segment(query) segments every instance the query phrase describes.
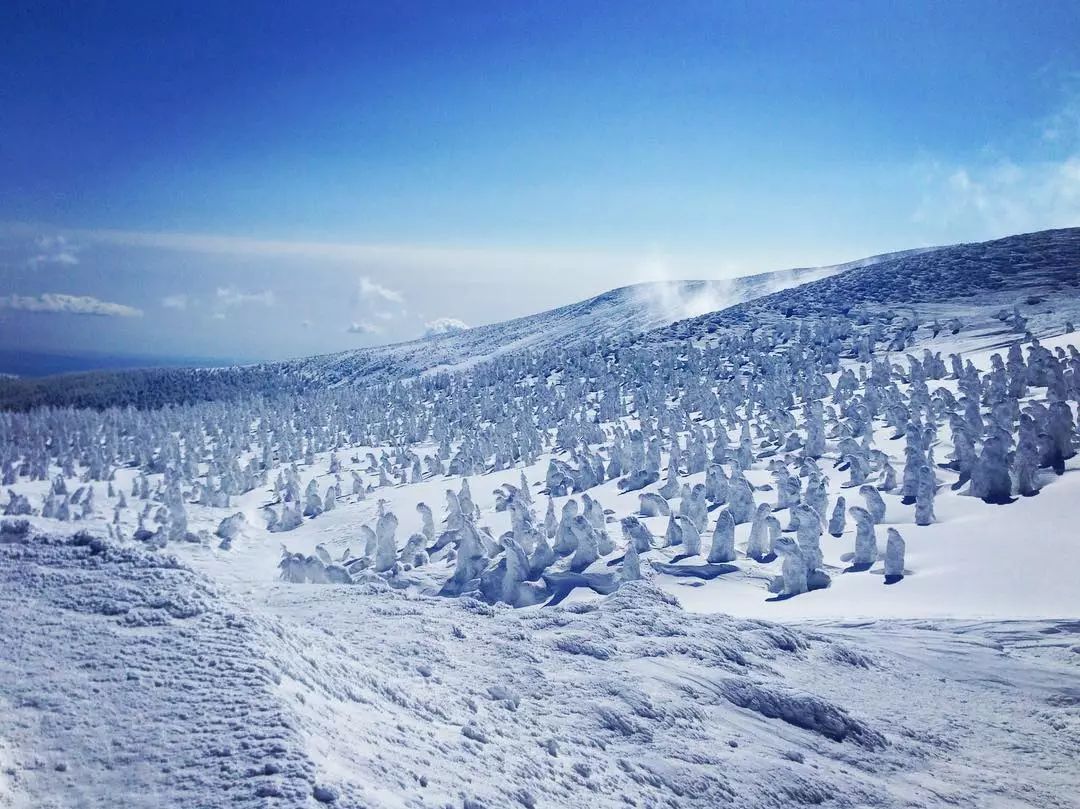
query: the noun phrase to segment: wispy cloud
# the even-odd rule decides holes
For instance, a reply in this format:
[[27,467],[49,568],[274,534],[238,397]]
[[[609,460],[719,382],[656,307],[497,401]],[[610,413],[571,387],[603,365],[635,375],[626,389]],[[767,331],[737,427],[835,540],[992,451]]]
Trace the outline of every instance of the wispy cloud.
[[914,215],[915,222],[948,229],[962,228],[974,237],[991,236],[1050,228],[1080,225],[1080,152],[1059,161],[1046,161],[1021,165],[1007,159],[971,166],[932,166],[928,189]]
[[386,302],[400,304],[404,303],[404,296],[399,292],[381,285],[367,277],[361,277],[359,284],[359,293],[361,298],[368,299],[380,299]]
[[964,232],[974,239],[1051,228],[1080,225],[1080,84],[1074,80],[1066,89],[1063,102],[1053,114],[1033,123],[1025,158],[1021,159],[988,148],[979,158],[959,163],[929,161],[920,167],[926,190],[913,216],[915,222],[953,232]]
[[[634,269],[641,256],[637,251],[594,250],[570,248],[481,246],[475,247],[399,244],[292,241],[194,233],[168,233],[111,229],[71,229],[66,231],[70,238],[86,242],[128,247],[151,248],[180,252],[273,259],[300,259],[329,262],[349,271],[370,266],[398,272],[424,271],[435,272],[454,271],[459,279],[470,277],[485,279],[493,272],[555,272],[586,276],[598,273],[618,273]],[[670,258],[674,267],[685,277],[714,276],[719,269],[730,275],[758,268],[726,263],[715,255],[681,254]],[[29,225],[7,222],[0,230],[25,232],[34,229]],[[404,298],[401,293],[370,280],[370,284]],[[396,304],[402,301],[383,297]]]
[[1041,122],[1041,138],[1047,143],[1056,145],[1064,143],[1071,148],[1076,146],[1080,140],[1080,73],[1067,78],[1064,90],[1064,100],[1055,111]]
[[372,324],[365,323],[353,322],[345,329],[346,333],[361,335],[371,335],[381,333],[381,328]]
[[275,304],[275,293],[271,290],[266,290],[255,292],[246,292],[233,287],[219,287],[216,292],[216,300],[219,306],[226,308],[230,308],[249,305],[259,305],[270,307]]
[[181,310],[185,310],[194,302],[187,294],[181,293],[165,296],[161,301],[161,305],[166,308]]
[[18,295],[0,296],[0,309],[7,309],[46,314],[66,314],[108,317],[141,317],[144,313],[139,309],[119,303],[104,301],[91,296],[81,296],[58,293],[44,293],[37,296],[22,296]]
[[27,260],[27,265],[32,268],[37,268],[48,265],[71,266],[78,264],[78,248],[64,235],[41,236],[35,241],[36,253]]
[[428,322],[424,324],[424,336],[428,337],[453,333],[469,329],[468,325],[459,319],[447,317],[441,317]]

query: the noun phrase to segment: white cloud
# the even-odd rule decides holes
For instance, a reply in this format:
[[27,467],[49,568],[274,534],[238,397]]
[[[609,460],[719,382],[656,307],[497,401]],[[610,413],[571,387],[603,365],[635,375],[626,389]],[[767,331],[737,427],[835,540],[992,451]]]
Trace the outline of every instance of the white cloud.
[[193,302],[187,294],[181,293],[165,296],[161,301],[162,307],[180,310],[186,310]]
[[272,290],[265,290],[257,292],[245,292],[233,287],[217,288],[216,298],[219,305],[228,308],[249,305],[261,305],[269,307],[275,305],[275,296]]
[[365,299],[378,298],[390,303],[395,303],[400,304],[404,303],[404,298],[400,292],[390,289],[379,284],[366,277],[360,279],[359,289],[360,297]]
[[[255,239],[239,236],[104,229],[74,229],[67,231],[71,236],[94,243],[217,255],[247,256],[271,259],[298,259],[334,262],[340,269],[354,271],[358,265],[378,266],[382,270],[400,273],[437,273],[454,272],[457,279],[487,280],[492,272],[539,272],[560,274],[575,278],[600,274],[616,275],[636,266],[640,256],[637,251],[615,251],[566,248],[481,246],[472,247],[334,242],[314,242]],[[770,268],[756,264],[746,267],[724,264],[727,260],[710,253],[700,255],[684,254],[670,257],[676,270],[685,277],[713,276],[719,267],[727,274]],[[27,227],[8,223],[8,230]],[[405,296],[390,288],[391,295]]]
[[1050,228],[1069,227],[1080,224],[1080,152],[1059,160],[1048,160],[1020,165],[1008,159],[968,166],[933,166],[930,171],[929,186],[914,216],[916,222],[949,230],[958,230],[973,238],[983,238]]
[[346,332],[350,334],[369,335],[381,333],[381,329],[375,325],[364,323],[353,322],[346,328]]
[[980,158],[956,164],[933,162],[923,167],[924,195],[914,215],[915,222],[973,239],[994,237],[1014,233],[1080,225],[1080,83],[1065,86],[1063,102],[1054,113],[1035,123],[1026,149],[1030,156],[1022,161],[988,148]]
[[78,264],[79,260],[77,254],[78,248],[74,245],[64,235],[40,236],[36,242],[37,253],[27,260],[28,267],[35,268],[48,265],[71,266]]
[[453,333],[463,331],[469,328],[467,324],[457,318],[441,317],[425,323],[424,328],[424,336],[428,337]]
[[1042,122],[1042,138],[1046,143],[1056,145],[1064,144],[1068,147],[1080,141],[1080,75],[1076,75],[1067,84],[1064,91],[1065,99],[1059,108]]
[[91,296],[80,296],[58,293],[44,293],[37,296],[22,296],[18,295],[0,296],[0,308],[47,314],[68,314],[113,317],[141,317],[144,313],[136,308],[118,303],[103,301]]

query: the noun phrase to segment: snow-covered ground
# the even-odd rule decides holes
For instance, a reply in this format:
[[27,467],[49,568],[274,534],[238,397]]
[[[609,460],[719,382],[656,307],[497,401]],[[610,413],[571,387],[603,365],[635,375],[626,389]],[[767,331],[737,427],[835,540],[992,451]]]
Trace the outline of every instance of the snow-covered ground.
[[[1075,420],[1080,339],[1065,326],[1080,310],[1066,277],[1076,233],[1065,231],[855,264],[806,285],[809,314],[792,314],[793,293],[758,287],[760,299],[605,350],[583,348],[506,346],[462,358],[455,372],[378,389],[134,414],[48,411],[6,420],[0,462],[10,491],[0,554],[0,806],[264,806],[509,807],[582,806],[1078,806],[1080,742],[1080,543],[1080,454],[1054,460],[1055,447],[1078,443],[1073,421],[1062,435],[1062,402]],[[709,564],[716,529],[738,506],[733,492],[691,507],[697,484],[715,485],[718,470],[734,492],[744,476],[760,513],[778,521],[777,558],[752,553],[753,521],[734,525],[734,550]],[[870,526],[871,563],[852,564],[861,546],[851,512],[838,536],[794,528],[801,505],[819,496],[823,528],[837,503],[885,510]],[[972,295],[897,307],[888,284],[918,290],[937,260],[958,270],[943,288],[967,284]],[[994,441],[1015,449],[1002,463],[1008,503],[983,502],[985,476],[995,474]],[[629,458],[638,429],[658,475],[631,492]],[[891,529],[905,540],[901,576],[885,577]],[[650,530],[636,572],[624,519]],[[788,560],[797,550],[800,572],[822,586],[791,592]],[[289,531],[272,530],[272,522],[314,502],[318,507]],[[545,546],[569,538],[569,550],[520,575]],[[642,492],[683,517],[641,515]],[[596,328],[595,306],[561,324],[565,330]],[[1026,358],[991,371],[1015,342]],[[982,288],[975,280],[981,255],[996,275]],[[1025,417],[1040,437],[1036,448],[1022,448]],[[727,455],[715,463],[691,457],[718,444]],[[383,514],[397,518],[391,538],[375,536]],[[943,359],[955,351],[972,367],[957,374]],[[223,541],[221,523],[236,514],[239,529]],[[910,472],[924,482],[904,503]],[[972,440],[975,470],[956,441]],[[914,275],[896,280],[897,261]],[[577,482],[559,489],[565,469]]]
[[732,617],[688,614],[648,582],[629,584],[601,602],[528,610],[410,594],[382,585],[289,585],[267,581],[245,592],[217,585],[160,555],[129,548],[7,536],[0,547],[4,706],[0,718],[2,806],[316,806],[327,800],[341,806],[794,806],[1076,806],[1075,760],[1080,753],[1077,659],[1080,629],[1075,622],[947,623],[874,622],[792,627]]
[[[1075,525],[1080,511],[1080,455],[1068,462],[1064,476],[1051,476],[1038,496],[995,507],[950,488],[956,473],[937,470],[943,484],[935,503],[938,521],[928,526],[914,525],[914,505],[903,505],[898,493],[885,492],[886,515],[880,525],[898,527],[907,543],[907,577],[893,585],[885,585],[880,564],[865,572],[843,572],[849,567],[855,529],[850,519],[840,538],[824,535],[821,541],[826,568],[833,576],[830,586],[792,599],[778,599],[766,590],[769,579],[780,572],[781,561],[762,563],[740,556],[732,571],[710,579],[704,558],[681,559],[681,546],[658,548],[643,557],[643,574],[679,600],[686,610],[779,620],[864,618],[999,619],[1058,618],[1080,616],[1080,590],[1075,583],[1080,557]],[[415,506],[422,501],[439,514],[446,489],[459,489],[462,479],[436,476],[416,483],[383,487],[361,500],[352,494],[342,497],[335,509],[308,520],[293,531],[274,535],[265,529],[260,507],[275,500],[270,488],[258,488],[236,499],[228,509],[191,506],[188,510],[191,529],[213,531],[223,518],[241,510],[248,523],[228,551],[210,544],[179,544],[169,549],[212,577],[247,589],[277,577],[282,547],[310,556],[322,544],[334,559],[355,557],[364,544],[357,528],[376,524],[379,501],[399,519],[398,544],[423,528]],[[512,528],[509,511],[496,511],[497,491],[506,484],[519,485],[522,473],[538,493],[551,455],[543,455],[534,464],[469,478],[470,491],[485,524],[496,538]],[[639,512],[637,493],[622,493],[615,479],[588,490],[608,512],[608,525],[618,547],[609,558],[617,561],[624,553],[618,520]],[[428,594],[436,593],[454,569],[446,562],[399,575],[397,585]],[[851,505],[863,504],[857,489],[843,488],[848,476],[825,463],[830,503],[843,494]],[[322,492],[335,478],[329,474],[330,453],[324,453],[311,466],[301,465],[302,480],[316,479]],[[341,454],[343,476],[366,467],[364,456],[386,448],[357,447]],[[889,440],[890,429],[876,430],[877,446],[888,449],[895,467],[903,464],[903,439]],[[981,367],[988,367],[990,352],[968,339],[965,356]],[[772,486],[772,477],[761,461],[745,474],[755,486]],[[664,535],[667,517],[641,518],[657,538]],[[1048,348],[1080,344],[1071,334],[1041,341]],[[736,525],[736,549],[744,550],[752,524]],[[681,576],[653,571],[650,562],[677,563]],[[116,490],[130,490],[133,470],[118,470]],[[570,600],[589,600],[596,595],[586,588],[574,591]],[[553,498],[556,515],[576,495]],[[706,550],[715,522],[715,510],[702,537]],[[690,486],[704,481],[704,472],[681,477]],[[32,495],[48,490],[46,482],[24,486]],[[937,448],[939,458],[946,458],[952,447],[947,442]],[[759,500],[776,500],[775,491],[758,491]],[[101,508],[100,531],[112,510]],[[130,533],[135,527],[134,514],[122,526]],[[656,491],[663,481],[648,486],[644,491]],[[535,494],[541,512],[545,497]],[[777,513],[786,526],[786,510]]]

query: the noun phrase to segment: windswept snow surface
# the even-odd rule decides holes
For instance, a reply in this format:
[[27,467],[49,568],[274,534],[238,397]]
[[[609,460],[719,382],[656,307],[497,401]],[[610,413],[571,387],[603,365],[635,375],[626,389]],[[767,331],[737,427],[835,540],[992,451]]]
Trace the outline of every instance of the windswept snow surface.
[[599,603],[526,610],[414,595],[383,585],[326,586],[264,583],[245,593],[218,587],[168,557],[96,542],[8,535],[0,546],[2,628],[0,742],[5,807],[130,806],[487,806],[859,806],[1075,806],[1075,762],[1080,746],[1076,664],[1080,627],[1066,623],[994,625],[880,624],[799,629],[725,616],[694,616],[646,582],[631,584]]
[[[794,291],[758,290],[756,301],[661,329],[631,343],[593,333],[593,342],[458,359],[456,372],[352,389],[345,383],[301,395],[139,412],[43,410],[0,417],[0,807],[219,806],[528,807],[1080,807],[1080,338],[1068,323],[1080,314],[1080,230],[1046,233],[867,262]],[[870,535],[871,563],[853,564],[860,541],[851,511],[839,536],[822,534],[803,578],[828,585],[806,593],[779,594],[786,558],[751,558],[751,521],[734,525],[734,550],[709,563],[715,529],[737,508],[744,489],[780,532],[775,548],[810,560],[815,534],[795,522],[815,496],[828,523],[840,496],[848,507],[883,508]],[[521,545],[573,544],[521,580]],[[714,501],[695,500],[694,489],[720,470],[732,491]],[[635,564],[621,520],[632,517],[651,532]],[[900,580],[887,580],[890,530],[907,543]],[[640,494],[682,516],[642,516]],[[566,519],[548,538],[544,509]]]

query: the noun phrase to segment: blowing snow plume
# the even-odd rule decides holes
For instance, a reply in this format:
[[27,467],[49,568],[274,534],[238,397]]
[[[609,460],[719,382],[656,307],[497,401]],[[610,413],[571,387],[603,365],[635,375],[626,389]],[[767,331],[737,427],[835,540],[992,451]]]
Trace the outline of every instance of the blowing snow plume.
[[674,322],[697,317],[782,291],[796,286],[813,282],[856,268],[871,266],[886,260],[929,251],[935,248],[918,248],[911,250],[874,256],[836,265],[788,269],[733,278],[710,280],[676,280],[668,278],[668,270],[662,263],[653,265],[647,273],[653,280],[637,285],[636,292],[639,301],[654,317]]
[[643,303],[659,318],[676,321],[695,317],[725,308],[738,302],[732,299],[732,280],[710,281],[682,281],[664,280],[638,286],[638,293]]
[[806,282],[820,279],[839,271],[840,267],[789,270],[737,278],[710,280],[660,280],[641,284],[636,288],[639,300],[657,319],[672,322],[694,318],[723,309]]

